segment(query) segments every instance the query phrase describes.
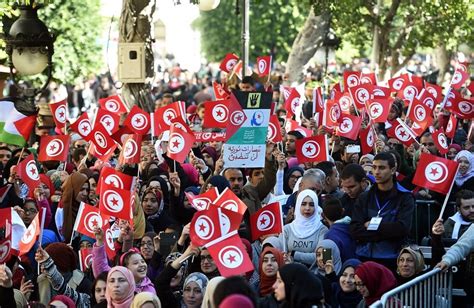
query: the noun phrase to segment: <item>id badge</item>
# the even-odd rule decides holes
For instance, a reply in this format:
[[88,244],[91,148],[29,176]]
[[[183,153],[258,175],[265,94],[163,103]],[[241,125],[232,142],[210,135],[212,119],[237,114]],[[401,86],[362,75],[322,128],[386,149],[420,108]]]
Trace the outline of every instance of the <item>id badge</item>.
[[373,217],[370,221],[368,226],[367,229],[367,230],[372,231],[378,230],[379,226],[382,221],[382,217]]

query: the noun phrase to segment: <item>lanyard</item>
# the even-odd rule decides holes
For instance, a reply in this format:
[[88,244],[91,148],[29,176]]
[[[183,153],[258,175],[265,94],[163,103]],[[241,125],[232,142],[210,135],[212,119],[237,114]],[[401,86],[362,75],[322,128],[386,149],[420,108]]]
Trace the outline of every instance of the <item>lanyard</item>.
[[380,204],[377,196],[375,194],[375,198],[376,204],[379,210],[377,214],[377,217],[381,216],[380,215],[387,206],[389,205],[390,201],[389,199],[388,201],[384,203],[382,207],[380,207]]

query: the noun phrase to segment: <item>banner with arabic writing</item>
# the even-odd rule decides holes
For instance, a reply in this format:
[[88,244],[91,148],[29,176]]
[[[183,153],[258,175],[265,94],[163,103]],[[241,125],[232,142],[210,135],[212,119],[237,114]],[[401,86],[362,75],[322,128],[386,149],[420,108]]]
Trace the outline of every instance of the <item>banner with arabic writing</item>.
[[246,116],[246,120],[241,126],[239,130],[224,144],[223,149],[224,168],[230,168],[234,167],[241,168],[263,168],[265,163],[266,140],[270,116],[270,109],[272,97],[272,92],[242,92],[238,91],[233,93],[238,100]]

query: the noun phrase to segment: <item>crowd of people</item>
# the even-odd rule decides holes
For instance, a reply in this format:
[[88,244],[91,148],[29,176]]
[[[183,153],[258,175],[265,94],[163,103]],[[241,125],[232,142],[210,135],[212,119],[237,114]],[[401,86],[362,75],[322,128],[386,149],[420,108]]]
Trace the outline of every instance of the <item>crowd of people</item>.
[[[314,118],[302,112],[302,125],[318,134],[326,134],[329,138],[331,157],[327,161],[299,163],[297,157],[296,141],[303,138],[301,131],[284,129],[285,113],[280,87],[283,78],[272,80],[272,84],[258,84],[258,78],[246,77],[234,85],[235,90],[250,91],[262,90],[272,91],[281,121],[282,145],[268,142],[264,168],[226,168],[222,154],[223,141],[196,142],[185,163],[181,164],[169,158],[165,152],[157,154],[153,140],[149,135],[142,140],[140,164],[125,165],[118,163],[119,150],[105,163],[94,157],[88,149],[90,143],[71,131],[70,161],[52,161],[39,164],[41,186],[34,189],[29,188],[17,173],[17,164],[30,153],[37,155],[37,147],[25,148],[4,144],[0,147],[0,159],[3,170],[1,186],[11,186],[1,197],[0,208],[14,208],[27,228],[41,211],[45,215],[42,236],[28,253],[20,256],[12,255],[5,264],[0,265],[0,307],[256,307],[366,307],[374,303],[386,292],[409,281],[436,266],[444,270],[461,262],[467,304],[472,304],[474,273],[471,260],[474,214],[474,136],[468,134],[472,119],[459,119],[446,157],[460,163],[449,199],[454,206],[448,206],[442,218],[435,220],[428,235],[426,215],[437,216],[445,195],[411,184],[421,152],[441,156],[428,129],[417,142],[407,147],[395,138],[388,137],[383,123],[376,126],[377,140],[373,153],[362,155],[361,150],[353,151],[358,142],[337,136],[321,126],[316,127]],[[208,249],[194,245],[190,240],[191,221],[196,211],[184,194],[199,195],[215,187],[221,194],[227,187],[248,206],[239,233],[255,270],[237,276],[223,277]],[[117,236],[114,240],[115,256],[107,255],[104,230],[96,227],[93,238],[77,233],[74,226],[81,202],[97,206],[100,198],[97,188],[104,167],[112,167],[126,174],[139,176],[132,221],[116,220]],[[154,88],[155,107],[160,108],[180,99],[187,102],[187,120],[193,130],[201,131],[205,102],[215,100],[210,75],[197,83],[181,86],[171,79],[168,88]],[[279,198],[284,218],[283,232],[251,240],[248,217],[275,198]],[[114,94],[107,78],[102,78],[95,91],[88,90],[87,103],[80,103],[87,109],[98,99]],[[47,108],[40,109],[41,120],[36,127],[36,137],[55,133]],[[407,109],[402,100],[394,98],[387,122],[394,124],[397,118],[406,118]],[[449,112],[435,107],[433,127],[446,128]],[[78,250],[92,248],[90,264],[81,269]],[[426,236],[433,255],[428,262],[418,245]],[[417,206],[419,200],[434,201],[429,213]],[[310,90],[305,105],[313,103]],[[51,99],[51,93],[41,96],[46,102]],[[446,254],[444,248],[453,245]]]

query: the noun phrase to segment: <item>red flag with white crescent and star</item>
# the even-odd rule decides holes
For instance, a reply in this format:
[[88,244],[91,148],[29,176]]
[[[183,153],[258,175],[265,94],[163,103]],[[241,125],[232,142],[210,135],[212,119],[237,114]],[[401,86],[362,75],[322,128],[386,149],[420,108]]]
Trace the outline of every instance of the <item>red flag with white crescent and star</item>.
[[360,141],[362,153],[363,155],[371,153],[373,150],[375,142],[375,136],[374,131],[371,124],[364,129],[360,129]]
[[468,81],[469,76],[469,73],[465,71],[460,68],[457,68],[454,73],[451,82],[451,87],[454,89],[459,90],[464,84],[467,79]]
[[432,133],[432,137],[435,144],[440,154],[443,155],[447,153],[448,152],[448,148],[449,146],[447,138],[442,127],[438,130],[436,130]]
[[72,130],[77,133],[86,140],[88,140],[87,136],[91,133],[92,129],[92,125],[90,121],[86,112],[85,112],[80,115],[75,122],[70,125],[71,130]]
[[226,126],[226,140],[230,139],[239,129],[242,125],[247,119],[247,117],[244,112],[239,102],[233,93],[231,93],[228,107],[229,111],[229,120]]
[[229,92],[227,91],[226,90],[223,85],[215,81],[214,80],[213,85],[214,95],[217,101],[218,100],[223,100],[229,98]]
[[239,60],[239,57],[236,55],[232,53],[227,53],[223,60],[221,62],[219,68],[227,73],[229,73],[232,71]]
[[455,134],[457,127],[457,117],[453,114],[451,114],[448,122],[446,127],[446,131],[445,133],[446,137],[453,139]]
[[406,127],[405,127],[400,123],[394,122],[392,126],[387,130],[387,136],[390,137],[395,138],[401,142],[407,147],[411,145],[414,141],[414,140],[411,135],[408,131]]
[[325,106],[323,114],[322,125],[330,129],[336,128],[340,120],[342,113],[341,107],[340,107],[339,103],[334,100],[329,99],[325,101]]
[[129,221],[131,220],[131,194],[132,194],[130,190],[122,189],[117,188],[114,184],[105,184],[101,178],[101,188],[99,204],[99,210],[101,215],[105,215],[123,219]]
[[272,56],[258,56],[256,62],[258,75],[261,77],[269,75],[271,70],[272,62]]
[[81,202],[76,218],[73,230],[79,233],[87,236],[93,238],[95,238],[94,228],[101,228],[104,223],[102,217],[99,212],[98,208],[88,204]]
[[30,191],[34,191],[34,189],[38,187],[41,183],[38,169],[35,162],[33,154],[30,154],[17,165],[17,174],[28,187]]
[[272,114],[270,117],[268,129],[267,134],[267,140],[268,140],[274,143],[281,142],[282,142],[283,139],[281,133],[281,128],[280,123],[276,114]]
[[371,94],[374,90],[374,85],[368,84],[362,84],[349,88],[349,93],[351,96],[356,108],[361,109],[365,107],[365,103],[371,98]]
[[130,134],[123,144],[122,150],[119,157],[119,164],[136,164],[140,162],[141,147],[142,139],[142,135],[136,134]]
[[285,108],[287,112],[287,118],[292,118],[294,114],[295,115],[298,108],[301,109],[303,101],[300,94],[297,90],[296,88],[292,88],[288,98],[285,99]]
[[412,122],[416,122],[420,127],[424,127],[429,120],[429,117],[430,119],[432,113],[430,108],[415,98],[410,104],[409,109],[407,116]]
[[113,140],[106,128],[100,122],[96,122],[92,132],[88,137],[91,142],[95,145],[95,151],[98,158],[105,156],[113,149],[115,149],[116,144],[114,138]]
[[435,105],[442,102],[443,98],[442,89],[442,87],[438,85],[427,83],[425,80],[424,89],[428,92],[429,92],[434,99],[435,101]]
[[119,95],[114,95],[106,98],[99,99],[98,103],[100,107],[112,113],[121,114],[129,111],[121,99]]
[[192,147],[195,140],[194,134],[191,134],[177,127],[177,125],[173,124],[170,129],[169,141],[168,144],[167,153],[168,157],[178,162],[183,163],[187,157]]
[[37,213],[37,214],[30,224],[26,230],[26,231],[20,240],[19,245],[19,256],[26,254],[31,250],[37,240],[39,235],[40,235],[41,229],[40,216],[40,212]]
[[413,184],[438,192],[442,194],[447,194],[450,189],[453,180],[457,172],[458,162],[433,155],[425,153],[422,153],[419,160],[413,180]]
[[304,137],[308,137],[313,135],[313,131],[312,130],[302,126],[296,121],[291,119],[286,119],[286,121],[285,130],[288,132],[293,131],[297,131],[301,133]]
[[96,127],[98,123],[102,124],[107,131],[109,135],[111,135],[117,131],[119,130],[120,119],[120,115],[116,113],[113,113],[105,109],[101,109],[99,108],[97,112],[95,121],[95,125]]
[[52,136],[42,136],[40,142],[39,152],[38,157],[38,161],[42,162],[51,160],[58,161],[66,161],[69,151],[70,135],[54,135]]
[[219,195],[217,188],[218,187],[212,187],[203,193],[198,195],[193,195],[192,193],[186,192],[185,193],[186,196],[190,204],[198,211],[200,211],[208,209],[214,202],[217,198]]
[[62,131],[65,126],[65,125],[67,118],[67,100],[65,99],[58,102],[52,103],[49,104],[53,118],[54,121],[57,128],[61,131]]
[[254,269],[252,262],[248,254],[242,241],[236,233],[230,237],[217,242],[212,245],[206,246],[218,268],[220,274],[225,277],[237,275],[251,271]]
[[169,130],[173,119],[180,117],[184,122],[186,118],[185,109],[185,105],[183,101],[178,101],[170,104],[166,106],[161,107],[153,113],[154,129],[154,136],[159,136],[164,130]]
[[244,215],[244,214],[247,209],[247,207],[245,203],[239,198],[238,198],[230,188],[226,187],[222,193],[214,200],[214,204],[218,206],[238,213],[242,215]]
[[196,212],[194,215],[190,225],[190,237],[193,244],[199,246],[203,246],[228,234],[233,231],[238,230],[243,216],[230,210],[213,206],[206,210]]
[[142,135],[147,135],[150,131],[151,124],[150,113],[146,112],[140,108],[138,106],[134,105],[125,119],[123,125],[127,127],[133,131],[137,134]]
[[106,253],[109,260],[114,260],[116,254],[113,236],[113,232],[111,229],[110,225],[107,223],[102,226],[104,240],[104,244]]
[[250,217],[250,225],[251,229],[252,241],[254,241],[265,235],[277,234],[281,233],[283,229],[282,222],[282,218],[281,207],[278,202],[274,202],[265,206],[252,215]]
[[131,190],[134,182],[134,177],[116,170],[113,168],[108,166],[104,166],[101,170],[100,175],[100,179],[97,185],[97,190],[100,194],[101,190],[101,183],[110,184],[115,186],[115,187],[120,189]]
[[353,71],[347,71],[347,70],[343,72],[344,88],[345,91],[348,91],[349,88],[357,86],[361,83],[360,80],[361,72]]
[[229,109],[228,107],[231,103],[230,99],[225,99],[227,100],[209,101],[205,102],[204,105],[205,110],[204,115],[203,122],[202,124],[203,128],[226,128],[229,117]]
[[328,156],[327,135],[318,135],[316,136],[312,136],[296,140],[296,145],[295,143],[296,151],[296,155],[299,163],[308,162],[317,162],[324,161],[328,160]]
[[379,98],[375,98],[370,100],[369,100],[367,104],[367,109],[369,116],[374,123],[385,123],[387,120],[391,107],[393,99]]
[[336,135],[354,140],[358,138],[360,128],[361,128],[362,119],[358,116],[352,115],[343,114],[340,120],[340,121],[339,125],[336,130]]
[[91,268],[92,262],[92,248],[83,248],[79,250],[79,251],[80,271],[84,272]]

